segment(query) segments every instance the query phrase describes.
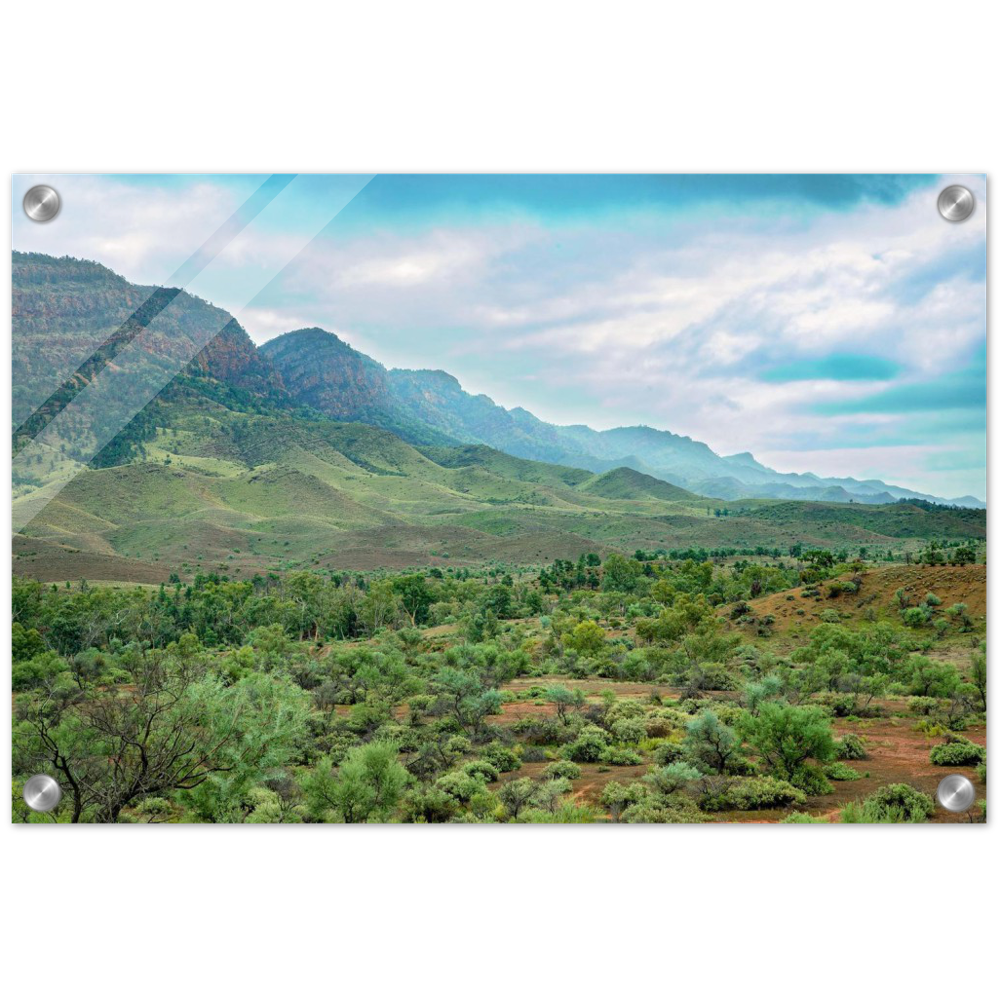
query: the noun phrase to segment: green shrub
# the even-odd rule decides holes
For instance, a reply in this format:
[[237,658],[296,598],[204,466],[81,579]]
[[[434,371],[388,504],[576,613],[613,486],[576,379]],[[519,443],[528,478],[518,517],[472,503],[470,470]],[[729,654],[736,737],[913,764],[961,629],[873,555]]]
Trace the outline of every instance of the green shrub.
[[656,763],[662,766],[681,760],[684,755],[684,749],[681,743],[668,740],[658,745],[653,752],[653,758]]
[[485,747],[482,752],[482,758],[491,764],[500,772],[508,772],[516,770],[521,767],[521,757],[511,749],[498,742],[492,742]]
[[457,801],[464,803],[469,802],[475,794],[485,789],[485,783],[480,777],[468,774],[463,771],[453,771],[440,776],[436,781],[437,788]]
[[452,736],[446,743],[444,748],[446,752],[460,756],[469,753],[472,748],[471,740],[464,736]]
[[600,797],[600,804],[608,809],[614,821],[618,821],[623,811],[629,806],[645,800],[649,794],[648,787],[635,781],[627,786],[615,781],[610,781],[604,788]]
[[642,763],[642,757],[638,752],[630,748],[620,747],[612,747],[606,749],[600,758],[602,762],[616,766],[624,766],[637,765]]
[[959,766],[976,765],[985,760],[986,752],[985,748],[962,737],[951,737],[948,741],[932,748],[930,752],[930,763],[940,766]]
[[861,737],[848,733],[843,736],[835,745],[836,749],[836,755],[839,760],[856,760],[867,759],[868,755]]
[[847,781],[856,780],[861,777],[860,773],[841,761],[837,761],[826,766],[825,771],[826,776],[835,781]]
[[53,652],[42,652],[29,660],[14,663],[12,669],[12,686],[14,690],[24,690],[49,683],[51,685],[59,675],[63,674],[66,682],[65,686],[71,690],[73,686],[72,679],[68,671],[68,664]]
[[808,763],[800,766],[789,778],[789,782],[809,796],[815,796],[828,794],[834,790],[827,778],[822,767]]
[[760,705],[756,716],[743,715],[738,722],[737,730],[772,773],[801,787],[800,780],[811,778],[811,772],[806,770],[806,763],[810,758],[820,762],[835,760],[835,746],[828,715],[819,706],[795,706],[772,702],[765,702]]
[[581,770],[579,766],[571,761],[566,760],[552,762],[543,772],[544,776],[551,779],[560,778],[570,780],[574,780],[579,778],[581,774]]
[[698,769],[685,762],[675,762],[665,766],[648,772],[643,779],[654,791],[662,795],[670,795],[684,788],[687,784],[700,778],[702,774]]
[[564,754],[570,760],[578,762],[596,762],[601,760],[607,748],[607,734],[597,726],[586,726],[580,733],[575,741],[564,747]]
[[699,806],[706,811],[754,810],[806,804],[806,794],[788,782],[771,777],[758,777],[733,778],[713,783],[701,798]]
[[591,806],[568,803],[560,806],[553,811],[531,808],[520,813],[519,822],[534,824],[564,824],[593,823],[597,821],[598,815]]
[[621,743],[635,744],[646,737],[646,725],[642,718],[628,718],[615,721],[611,727],[614,738]]
[[780,821],[783,823],[798,824],[819,824],[828,823],[828,820],[803,812],[795,811]]
[[626,807],[620,815],[620,821],[632,824],[656,824],[699,823],[706,822],[706,817],[687,796],[675,796],[668,800],[648,798]]
[[480,759],[469,762],[463,765],[462,770],[465,773],[488,783],[498,780],[499,776],[499,769],[487,760]]
[[439,823],[446,822],[456,813],[458,806],[457,800],[444,789],[433,786],[424,790],[411,790],[403,801],[402,811],[404,823]]
[[906,784],[899,783],[882,787],[861,802],[847,803],[840,812],[840,821],[844,823],[882,824],[887,823],[918,823],[926,821],[933,813],[935,808],[933,800],[929,796]]

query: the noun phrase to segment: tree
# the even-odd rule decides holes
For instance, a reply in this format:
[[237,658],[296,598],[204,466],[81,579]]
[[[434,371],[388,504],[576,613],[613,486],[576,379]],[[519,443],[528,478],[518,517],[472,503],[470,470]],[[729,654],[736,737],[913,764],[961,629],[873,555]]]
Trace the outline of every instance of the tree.
[[566,634],[563,639],[565,645],[581,654],[595,654],[600,652],[603,646],[606,633],[595,621],[587,620],[577,624],[571,632]]
[[630,560],[617,553],[612,553],[605,562],[603,569],[602,590],[630,593],[635,589],[637,581],[642,571],[640,564],[634,560]]
[[465,671],[446,666],[440,669],[434,678],[434,685],[441,695],[450,705],[456,720],[467,731],[474,735],[478,734],[487,716],[501,712],[502,700],[500,693],[496,689],[486,688],[477,672],[471,670]]
[[416,626],[426,622],[431,604],[433,600],[433,593],[422,574],[413,574],[397,578],[392,584],[394,592],[399,596],[400,603],[410,619],[412,625]]
[[321,761],[315,770],[302,781],[302,788],[310,815],[321,822],[331,819],[348,823],[383,822],[387,820],[397,805],[409,779],[407,771],[399,762],[396,746],[388,742],[374,741],[351,749],[338,769],[334,768],[328,758]]
[[484,597],[482,604],[484,613],[488,614],[492,612],[498,620],[509,618],[513,615],[513,597],[511,587],[505,584],[501,583],[491,587]]
[[518,778],[505,782],[499,789],[497,795],[501,802],[512,819],[516,820],[520,812],[534,802],[536,794],[536,785],[528,778]]
[[15,765],[22,773],[51,768],[64,787],[72,821],[117,822],[125,808],[147,797],[181,791],[203,819],[207,802],[213,810],[225,810],[230,799],[262,779],[266,772],[283,765],[304,735],[308,708],[305,693],[287,681],[263,674],[252,674],[227,688],[217,676],[193,680],[164,655],[141,656],[132,666],[132,685],[81,689],[69,695],[57,692],[45,700],[21,699],[14,736]]
[[399,599],[394,591],[392,582],[388,580],[382,580],[372,583],[366,596],[361,604],[358,617],[370,635],[382,628],[394,624],[399,610]]
[[971,662],[970,679],[972,685],[976,690],[981,703],[982,712],[987,712],[987,661],[985,649],[980,649],[973,653]]
[[683,744],[686,755],[694,763],[701,766],[710,773],[726,774],[740,758],[741,743],[735,732],[720,721],[713,711],[706,710],[688,724]]
[[819,708],[810,706],[801,707],[775,702],[766,702],[760,705],[757,716],[741,715],[737,729],[742,738],[751,746],[774,774],[794,783],[802,777],[806,762],[810,759],[822,762],[834,760],[836,750],[829,719]]
[[959,686],[961,679],[954,665],[931,659],[921,655],[913,655],[906,661],[909,674],[909,692],[914,695],[944,698],[951,696]]
[[824,568],[832,568],[835,560],[833,554],[827,550],[814,549],[805,552],[802,558],[817,567]]
[[546,691],[546,699],[554,704],[557,716],[564,725],[568,725],[569,721],[567,713],[569,708],[575,708],[579,710],[585,702],[585,697],[579,689],[571,690],[561,685],[555,685]]

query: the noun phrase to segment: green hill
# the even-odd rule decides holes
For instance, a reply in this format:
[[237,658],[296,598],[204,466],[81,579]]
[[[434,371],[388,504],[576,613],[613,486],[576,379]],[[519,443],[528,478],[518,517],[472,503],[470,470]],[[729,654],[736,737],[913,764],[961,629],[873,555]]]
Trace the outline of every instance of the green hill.
[[580,488],[586,492],[610,499],[633,500],[653,500],[697,502],[703,499],[692,493],[672,484],[626,467],[620,467],[609,471],[593,478],[582,484]]
[[[211,570],[241,579],[262,571],[294,568],[363,569],[472,564],[495,560],[526,564],[578,558],[581,553],[682,548],[785,549],[796,541],[810,547],[833,547],[849,541],[898,549],[905,540],[984,537],[986,512],[901,503],[881,506],[785,501],[742,501],[716,517],[717,503],[627,468],[594,475],[585,470],[515,458],[484,446],[416,448],[385,429],[312,417],[301,411],[247,412],[209,380],[188,378],[152,408],[154,427],[142,446],[142,455],[115,467],[91,469],[76,477],[15,540],[15,571],[48,580],[79,578],[149,582]],[[33,490],[25,486],[15,505],[30,502]]]

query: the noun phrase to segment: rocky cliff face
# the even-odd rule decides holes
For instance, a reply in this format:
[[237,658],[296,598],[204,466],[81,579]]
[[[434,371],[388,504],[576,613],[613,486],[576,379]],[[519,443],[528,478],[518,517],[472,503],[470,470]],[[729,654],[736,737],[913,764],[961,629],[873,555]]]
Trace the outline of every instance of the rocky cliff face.
[[315,327],[285,334],[266,343],[259,350],[260,355],[274,367],[297,402],[307,405],[336,420],[357,420],[374,419],[394,409],[393,395],[385,368],[365,355],[354,350],[333,334]]
[[188,373],[210,377],[259,394],[273,394],[285,392],[284,381],[272,362],[257,349],[246,332],[236,320],[231,320],[222,329],[190,363],[187,368]]
[[84,386],[108,365],[151,364],[221,381],[233,386],[261,394],[283,391],[283,383],[271,363],[259,353],[244,330],[227,312],[182,291],[134,285],[95,262],[15,252],[12,259],[12,322],[13,420],[16,428],[40,408],[52,409],[58,397],[65,403],[74,396],[70,386]]

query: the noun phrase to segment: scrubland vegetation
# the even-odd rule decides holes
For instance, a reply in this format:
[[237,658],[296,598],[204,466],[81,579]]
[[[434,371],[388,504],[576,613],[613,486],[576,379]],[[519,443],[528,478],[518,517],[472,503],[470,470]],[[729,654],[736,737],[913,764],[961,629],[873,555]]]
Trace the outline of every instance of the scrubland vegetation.
[[[910,586],[887,590],[887,568],[826,550],[795,550],[778,559],[672,559],[665,553],[581,557],[531,569],[501,565],[404,573],[276,572],[238,581],[210,574],[158,587],[60,585],[15,578],[13,591],[14,818],[26,822],[250,822],[664,823],[762,819],[796,822],[918,822],[951,819],[930,797],[943,766],[985,783],[986,666],[983,618],[961,602],[946,603],[919,586],[947,561],[964,564],[978,555],[935,546],[954,558],[925,560],[908,568]],[[65,795],[54,814],[30,814],[19,798],[24,779],[43,770],[57,778]],[[766,607],[785,601],[798,610],[784,627]],[[983,801],[965,819],[985,817]]]

